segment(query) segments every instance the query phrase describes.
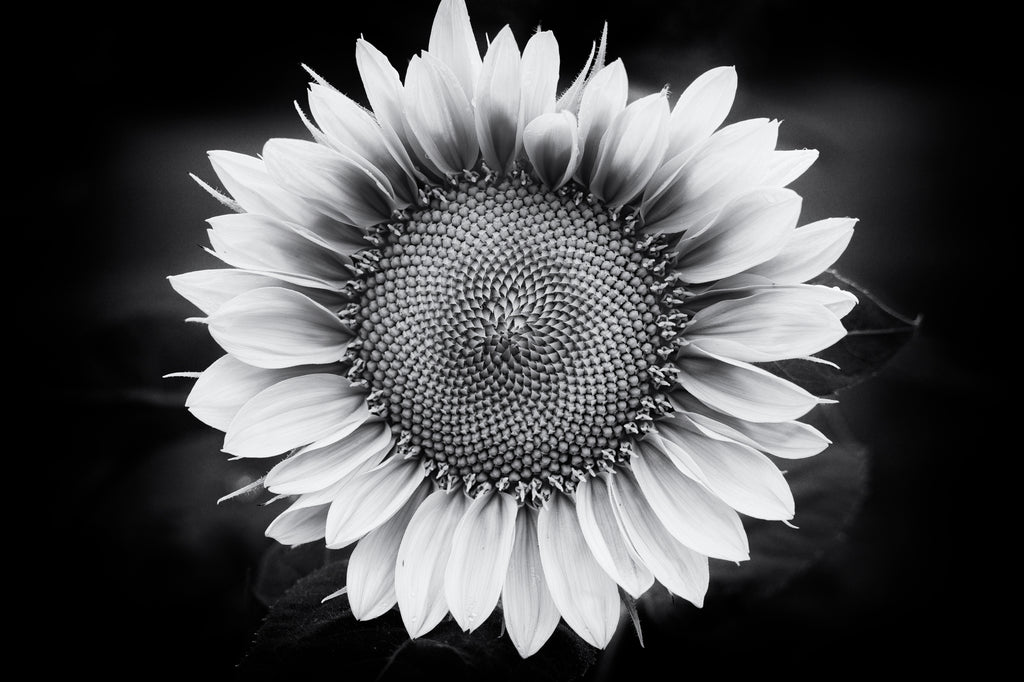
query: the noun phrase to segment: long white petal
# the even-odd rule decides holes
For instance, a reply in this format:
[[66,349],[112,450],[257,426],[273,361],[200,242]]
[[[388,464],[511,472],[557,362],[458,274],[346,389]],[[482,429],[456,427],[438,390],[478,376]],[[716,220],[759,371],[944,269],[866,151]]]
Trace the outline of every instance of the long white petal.
[[274,519],[265,531],[265,535],[286,546],[295,546],[319,540],[324,537],[326,519],[329,505],[324,504],[316,506],[293,508],[287,509]]
[[379,464],[395,442],[389,426],[381,420],[362,424],[346,437],[324,447],[304,450],[278,463],[267,474],[264,480],[265,487],[275,494],[294,495],[321,489],[350,475],[373,458]]
[[453,536],[451,553],[445,575],[445,594],[450,611],[458,624],[466,631],[475,630],[487,619],[496,606],[507,571],[514,541],[516,502],[512,496],[497,491],[480,495],[471,502]]
[[620,207],[638,195],[644,188],[662,162],[667,145],[666,131],[670,115],[666,93],[662,92],[644,97],[630,104],[614,118],[601,140],[595,165],[591,191],[600,199],[613,208]]
[[799,386],[752,365],[718,356],[696,349],[690,349],[689,354],[678,359],[677,364],[680,370],[678,379],[683,388],[702,402],[717,410],[744,420],[756,422],[780,422],[797,419],[819,403],[818,399]]
[[674,268],[686,282],[706,282],[734,275],[775,256],[780,250],[787,236],[795,227],[802,204],[800,196],[789,190],[763,188],[742,194],[728,202],[707,228],[691,239],[683,239],[677,247],[681,255]]
[[261,391],[243,405],[227,429],[224,445],[225,452],[242,457],[272,457],[297,447],[320,441],[333,436],[340,438],[354,430],[369,417],[363,393],[354,389],[344,377],[332,374],[306,374],[281,381]]
[[500,174],[507,173],[519,152],[522,144],[522,126],[520,110],[521,93],[520,88],[520,55],[518,46],[510,28],[506,25],[490,44],[479,75],[474,102],[475,114],[475,128],[485,163],[494,171]]
[[560,617],[547,586],[541,561],[537,531],[537,511],[524,504],[518,511],[515,530],[515,540],[501,597],[505,623],[510,638],[521,656],[525,659],[541,648],[557,627]]
[[848,314],[858,303],[857,297],[850,292],[831,286],[803,284],[776,284],[763,276],[745,272],[719,281],[702,293],[689,300],[688,304],[696,310],[700,310],[720,301],[746,299],[756,297],[807,306],[819,305],[826,308],[836,317],[841,318]]
[[298,292],[276,287],[253,289],[238,296],[221,306],[208,320],[210,334],[226,351],[247,364],[267,368],[278,368],[307,364],[325,364],[339,361],[352,335],[335,314]]
[[804,149],[800,150],[775,150],[769,157],[766,174],[761,183],[766,186],[777,187],[785,187],[801,176],[818,159],[819,151],[811,149]]
[[447,175],[455,175],[475,165],[479,152],[472,105],[450,69],[430,53],[426,53],[421,57],[413,57],[407,70],[405,92],[405,113],[412,132],[428,162]]
[[692,550],[681,543],[670,534],[649,504],[631,472],[625,471],[610,477],[608,484],[611,502],[622,532],[628,539],[632,548],[657,579],[668,589],[699,607],[702,606],[709,582],[709,573],[707,557]]
[[574,115],[566,110],[558,113],[542,114],[527,125],[524,134],[524,144],[527,155],[543,183],[553,189],[557,189],[570,180],[576,169],[579,161],[579,146],[577,125]]
[[464,0],[442,0],[435,15],[428,44],[428,50],[445,64],[453,73],[468,99],[472,99],[481,68],[481,58]]
[[445,573],[451,552],[453,536],[467,506],[467,499],[460,489],[453,494],[437,489],[420,506],[409,525],[401,543],[396,563],[395,588],[402,618],[410,637],[416,638],[430,631],[441,621],[448,610],[444,589]]
[[527,125],[539,115],[555,112],[556,96],[560,62],[558,44],[552,31],[538,31],[531,36],[523,51],[521,65],[521,122],[523,126]]
[[352,479],[345,488],[345,496],[332,502],[327,521],[326,543],[329,548],[336,549],[344,548],[383,523],[394,515],[424,481],[424,473],[420,462],[393,456],[377,467]]
[[583,535],[571,501],[562,494],[554,494],[540,511],[538,519],[538,530],[540,557],[552,599],[567,624],[586,641],[597,648],[604,648],[614,635],[620,614],[620,602],[615,582],[607,575],[594,558]]
[[427,486],[421,486],[417,491],[393,517],[383,525],[367,534],[354,548],[348,562],[346,581],[348,598],[353,615],[358,620],[369,620],[377,617],[388,611],[396,604],[395,581],[395,568],[399,547],[409,522],[427,494]]
[[580,482],[575,491],[577,513],[581,530],[597,562],[627,593],[638,599],[652,585],[654,578],[650,571],[637,556],[622,533],[616,520],[607,485],[603,478],[591,478]]
[[718,67],[705,72],[690,84],[680,96],[672,112],[669,130],[670,139],[666,157],[670,158],[694,148],[705,140],[721,125],[732,106],[737,88],[737,76],[735,67]]
[[695,551],[704,555],[736,561],[749,559],[749,548],[742,524],[735,511],[700,484],[681,472],[664,453],[645,440],[637,443],[637,450],[631,458],[631,468],[647,501],[673,537]]
[[286,282],[266,274],[259,274],[233,268],[216,269],[196,271],[168,277],[169,282],[174,290],[208,315],[217,311],[224,303],[241,294],[254,289],[273,286],[297,290],[317,302],[332,310],[339,309],[350,301],[340,294],[323,289],[315,289]]
[[750,269],[749,273],[763,276],[776,283],[787,284],[804,282],[818,275],[834,263],[846,248],[853,234],[856,219],[848,218],[830,218],[809,224],[794,230],[778,255],[767,261]]
[[616,60],[591,77],[584,89],[579,110],[579,136],[581,151],[581,160],[576,176],[582,183],[589,186],[595,170],[601,140],[614,119],[625,107],[628,93],[628,79],[622,60]]

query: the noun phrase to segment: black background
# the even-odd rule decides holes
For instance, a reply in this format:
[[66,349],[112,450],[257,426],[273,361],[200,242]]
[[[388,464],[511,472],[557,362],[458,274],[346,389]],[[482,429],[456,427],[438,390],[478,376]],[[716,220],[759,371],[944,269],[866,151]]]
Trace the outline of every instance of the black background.
[[[265,612],[249,592],[270,512],[246,502],[215,507],[213,502],[258,470],[223,461],[216,434],[191,418],[181,406],[189,382],[158,379],[167,372],[202,369],[219,354],[201,327],[180,322],[195,311],[172,293],[163,277],[216,264],[201,252],[206,218],[221,211],[187,176],[190,171],[214,182],[204,151],[221,147],[255,154],[269,136],[305,137],[291,104],[305,95],[305,62],[346,93],[363,100],[353,56],[355,39],[362,33],[399,66],[426,43],[434,4],[380,2],[342,10],[300,5],[152,9],[144,19],[91,9],[59,16],[39,38],[47,57],[18,64],[31,83],[26,108],[37,113],[35,134],[11,141],[31,144],[29,195],[9,198],[28,213],[17,219],[30,237],[34,276],[14,298],[38,316],[23,342],[44,372],[28,385],[30,404],[45,410],[47,428],[26,451],[45,471],[36,502],[18,513],[43,514],[41,560],[23,570],[48,578],[39,590],[60,633],[62,656],[45,665],[92,669],[231,671]],[[840,409],[853,435],[871,449],[870,479],[860,515],[820,564],[771,598],[709,603],[684,632],[648,626],[646,652],[629,639],[590,676],[607,679],[663,663],[672,671],[789,671],[800,677],[863,665],[910,666],[954,656],[972,586],[963,568],[975,550],[960,528],[967,511],[957,488],[970,457],[980,457],[970,426],[989,392],[981,339],[963,338],[980,316],[979,291],[997,288],[997,276],[983,274],[981,255],[991,245],[976,198],[982,197],[978,137],[997,133],[972,119],[980,101],[995,106],[993,91],[980,79],[972,22],[924,8],[893,10],[880,3],[714,2],[478,2],[469,5],[477,35],[511,24],[521,43],[540,22],[559,37],[563,76],[576,73],[606,19],[610,24],[609,56],[624,59],[636,94],[670,84],[676,93],[708,67],[735,63],[741,86],[730,121],[759,115],[783,119],[780,148],[818,147],[822,158],[794,187],[804,195],[804,222],[834,215],[856,215],[862,222],[839,268],[905,313],[924,315],[920,334],[879,377],[843,394]]]

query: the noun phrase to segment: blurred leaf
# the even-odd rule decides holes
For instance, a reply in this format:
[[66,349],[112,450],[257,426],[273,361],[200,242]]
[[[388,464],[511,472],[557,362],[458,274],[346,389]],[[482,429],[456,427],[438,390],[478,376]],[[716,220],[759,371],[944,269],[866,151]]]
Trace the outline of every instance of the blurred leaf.
[[332,671],[347,681],[372,680],[443,679],[448,681],[486,679],[491,680],[563,682],[580,678],[596,660],[596,652],[562,623],[539,653],[527,659],[520,658],[511,642],[502,632],[500,610],[473,633],[466,633],[449,617],[426,636],[410,641],[397,609],[393,609],[379,618],[363,622],[354,619],[345,595],[321,604],[321,599],[345,584],[347,559],[330,563],[299,581],[276,602],[257,634],[251,650],[238,668],[242,679],[280,679],[304,673],[321,673]]
[[764,368],[773,373],[791,380],[815,395],[826,396],[863,381],[876,373],[913,337],[919,323],[891,310],[869,292],[833,270],[821,275],[810,283],[842,288],[855,294],[860,302],[842,321],[849,333],[835,345],[817,354],[820,358],[836,364],[840,369],[804,360],[789,360],[763,364]]
[[266,606],[271,606],[293,586],[296,582],[332,561],[343,558],[347,553],[329,551],[321,543],[309,543],[295,547],[288,547],[275,542],[266,551],[261,558],[253,590],[257,599]]

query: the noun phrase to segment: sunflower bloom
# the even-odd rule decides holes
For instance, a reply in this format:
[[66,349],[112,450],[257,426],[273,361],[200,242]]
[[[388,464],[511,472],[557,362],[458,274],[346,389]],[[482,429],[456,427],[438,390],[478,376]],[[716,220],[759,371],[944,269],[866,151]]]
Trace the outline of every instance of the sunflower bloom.
[[656,581],[699,607],[709,584],[708,558],[748,560],[748,543],[739,514],[783,522],[794,517],[794,498],[773,459],[816,455],[829,444],[821,433],[797,420],[822,400],[757,364],[811,356],[845,336],[840,320],[857,302],[851,293],[806,283],[838,259],[852,235],[853,219],[829,219],[797,228],[802,198],[785,187],[814,163],[815,150],[776,151],[778,121],[757,118],[722,127],[738,85],[734,68],[713,68],[687,87],[672,105],[666,90],[628,102],[628,77],[621,60],[606,64],[604,35],[569,88],[559,94],[559,49],[551,31],[538,31],[521,47],[507,26],[494,37],[481,57],[463,0],[441,1],[426,50],[411,59],[403,79],[383,54],[361,39],[355,56],[371,112],[314,75],[308,94],[310,140],[272,139],[259,158],[223,151],[210,152],[213,169],[229,196],[209,188],[232,212],[209,220],[210,253],[228,266],[171,277],[173,288],[203,311],[210,333],[227,354],[201,373],[186,403],[196,418],[225,433],[224,451],[235,457],[271,459],[261,485],[288,503],[266,533],[287,546],[324,540],[329,548],[353,546],[345,585],[355,617],[370,620],[397,605],[411,638],[426,634],[450,613],[466,631],[481,625],[500,602],[509,637],[524,658],[541,648],[561,619],[593,647],[605,647],[619,624],[622,592],[639,599]]

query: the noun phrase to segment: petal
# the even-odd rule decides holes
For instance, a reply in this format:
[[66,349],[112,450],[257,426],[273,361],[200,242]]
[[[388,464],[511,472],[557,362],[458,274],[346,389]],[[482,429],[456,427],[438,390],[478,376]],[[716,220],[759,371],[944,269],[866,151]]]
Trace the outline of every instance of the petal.
[[276,517],[266,529],[265,535],[286,546],[295,546],[319,540],[324,537],[326,519],[329,506],[325,504],[316,506],[295,508],[294,506]]
[[765,177],[761,180],[761,184],[772,187],[785,187],[801,176],[818,159],[819,151],[811,149],[801,150],[779,150],[773,151],[769,158]]
[[374,469],[353,478],[346,486],[344,496],[332,502],[327,521],[326,542],[328,548],[339,549],[347,546],[391,518],[413,494],[421,484],[425,486],[423,469],[419,461],[393,456]]
[[435,57],[426,52],[422,58],[414,57],[410,62],[406,76],[405,99],[405,111],[410,128],[416,140],[421,146],[422,160],[431,164],[447,175],[455,175],[475,165],[479,152],[475,129],[474,112],[469,100],[450,69]]
[[525,505],[520,507],[516,519],[515,540],[501,597],[505,623],[509,636],[520,655],[525,658],[537,652],[551,636],[558,624],[560,617],[547,586],[542,567],[537,530],[537,511]]
[[743,526],[736,512],[704,487],[683,473],[671,460],[652,444],[641,440],[637,445],[638,451],[631,457],[630,466],[646,499],[671,535],[691,549],[701,554],[733,561],[741,561],[749,558],[749,548]]
[[454,533],[451,552],[445,575],[445,594],[450,611],[460,627],[467,631],[475,630],[488,618],[496,606],[507,571],[514,540],[516,503],[512,496],[498,492],[480,494],[471,502]]
[[709,582],[708,558],[692,550],[681,543],[671,535],[650,506],[633,475],[626,470],[609,478],[608,485],[612,505],[623,534],[627,537],[632,548],[654,575],[668,590],[686,599],[698,607],[702,606]]
[[288,378],[325,371],[323,366],[300,366],[281,369],[266,369],[250,366],[227,354],[216,361],[201,374],[184,404],[197,419],[219,430],[226,431],[240,408],[253,397],[265,389]]
[[602,138],[599,147],[591,190],[600,199],[613,208],[620,207],[635,197],[644,189],[663,159],[667,144],[666,130],[668,125],[669,111],[666,93],[663,91],[640,99],[630,104],[616,116]]
[[226,302],[241,294],[254,289],[274,286],[297,290],[333,311],[339,309],[350,301],[339,294],[322,289],[313,289],[285,282],[268,275],[230,268],[215,269],[196,271],[168,277],[169,282],[174,290],[208,315],[213,314]]
[[617,523],[606,483],[603,478],[588,478],[579,483],[575,491],[577,515],[582,532],[596,561],[626,592],[635,598],[639,598],[652,585],[654,577],[630,546]]
[[484,160],[490,169],[500,174],[507,173],[519,152],[522,142],[522,128],[520,116],[520,55],[518,46],[510,28],[506,25],[490,44],[481,69],[475,95],[475,128]]
[[690,84],[680,96],[672,112],[669,127],[670,140],[666,156],[670,158],[694,148],[705,140],[721,125],[732,106],[737,88],[737,76],[735,67],[718,67],[705,72]]
[[274,466],[267,474],[264,480],[265,487],[275,494],[294,495],[322,489],[356,472],[367,462],[375,459],[377,465],[389,451],[394,443],[393,433],[385,422],[375,421],[362,424],[346,437],[324,447],[304,450]]
[[797,296],[761,295],[716,303],[698,312],[692,319],[686,329],[685,335],[690,344],[708,352],[747,362],[764,362],[808,356],[830,346],[845,336],[846,331],[838,317],[825,307]]
[[[583,67],[573,82],[556,101],[556,111],[567,111],[574,114],[579,114],[580,102],[584,88],[589,81],[588,74],[590,79],[603,68],[606,53],[608,24],[605,22],[600,40],[599,46],[593,44],[589,55]],[[597,56],[595,60],[595,47]]]
[[688,460],[680,470],[686,473],[696,467],[699,481],[725,502],[741,513],[757,518],[772,520],[787,520],[794,517],[794,500],[787,482],[777,468],[768,458],[749,446],[727,440],[708,438],[671,420],[664,420],[658,424],[658,435],[651,439],[674,462],[680,458]]
[[408,527],[400,546],[396,564],[395,587],[401,615],[410,637],[416,638],[430,631],[441,621],[448,610],[444,589],[445,573],[451,552],[452,539],[467,506],[467,497],[458,490],[453,494],[439,489],[430,495],[418,509]]
[[241,407],[227,430],[223,451],[241,457],[272,457],[300,446],[320,441],[340,433],[339,439],[352,431],[368,417],[363,394],[352,388],[345,378],[332,374],[308,374],[283,380],[258,393]]
[[481,58],[464,0],[442,0],[435,15],[427,49],[449,68],[462,88],[467,98],[472,99],[481,69]]
[[683,239],[678,246],[681,255],[674,268],[685,282],[706,282],[723,278],[743,271],[776,255],[780,250],[788,234],[795,228],[802,202],[800,196],[787,189],[757,189],[739,196],[728,202],[707,228],[691,239]]
[[421,486],[399,511],[386,523],[366,535],[354,548],[348,562],[346,582],[348,597],[353,616],[358,620],[369,620],[384,614],[396,604],[395,581],[395,568],[399,547],[409,522],[427,494],[427,486]]
[[308,200],[320,210],[334,219],[361,227],[367,227],[388,221],[396,207],[392,189],[356,160],[347,157],[323,145],[305,141],[279,138],[269,140],[264,146],[263,154],[269,172],[283,187]]
[[854,294],[836,287],[802,284],[775,285],[765,277],[747,272],[718,281],[707,290],[689,300],[688,305],[698,311],[725,300],[747,299],[753,297],[771,297],[773,300],[791,302],[798,305],[818,305],[826,308],[836,317],[841,318],[848,314],[859,301]]
[[277,287],[254,289],[236,297],[222,306],[208,318],[209,330],[214,339],[228,352],[244,362],[258,367],[280,368],[305,364],[324,364],[339,361],[352,335],[335,314],[300,293]]
[[678,379],[683,388],[702,402],[717,410],[741,419],[756,422],[780,422],[795,419],[806,413],[819,402],[817,398],[798,386],[757,367],[694,349],[691,355],[681,357],[677,362],[680,372]]
[[575,177],[588,187],[593,177],[601,141],[605,133],[617,115],[625,108],[628,92],[628,78],[622,60],[616,60],[592,76],[584,89],[579,110],[579,136],[581,151],[581,161]]
[[853,234],[856,219],[846,218],[830,218],[809,224],[794,230],[778,254],[771,259],[750,269],[749,273],[763,276],[776,283],[785,284],[804,282],[820,274],[837,260],[846,248]]
[[520,70],[521,76],[521,121],[524,127],[540,115],[555,112],[555,107],[560,61],[558,44],[552,31],[538,31],[531,36],[523,51]]
[[576,169],[579,159],[578,133],[575,117],[568,111],[540,115],[527,125],[524,134],[524,145],[527,155],[543,183],[552,189],[557,189],[569,181]]
[[598,648],[604,648],[612,638],[617,627],[620,610],[620,602],[615,583],[597,563],[589,549],[570,500],[562,494],[554,494],[540,511],[538,519],[539,550],[544,573],[552,599],[567,624],[588,643]]

